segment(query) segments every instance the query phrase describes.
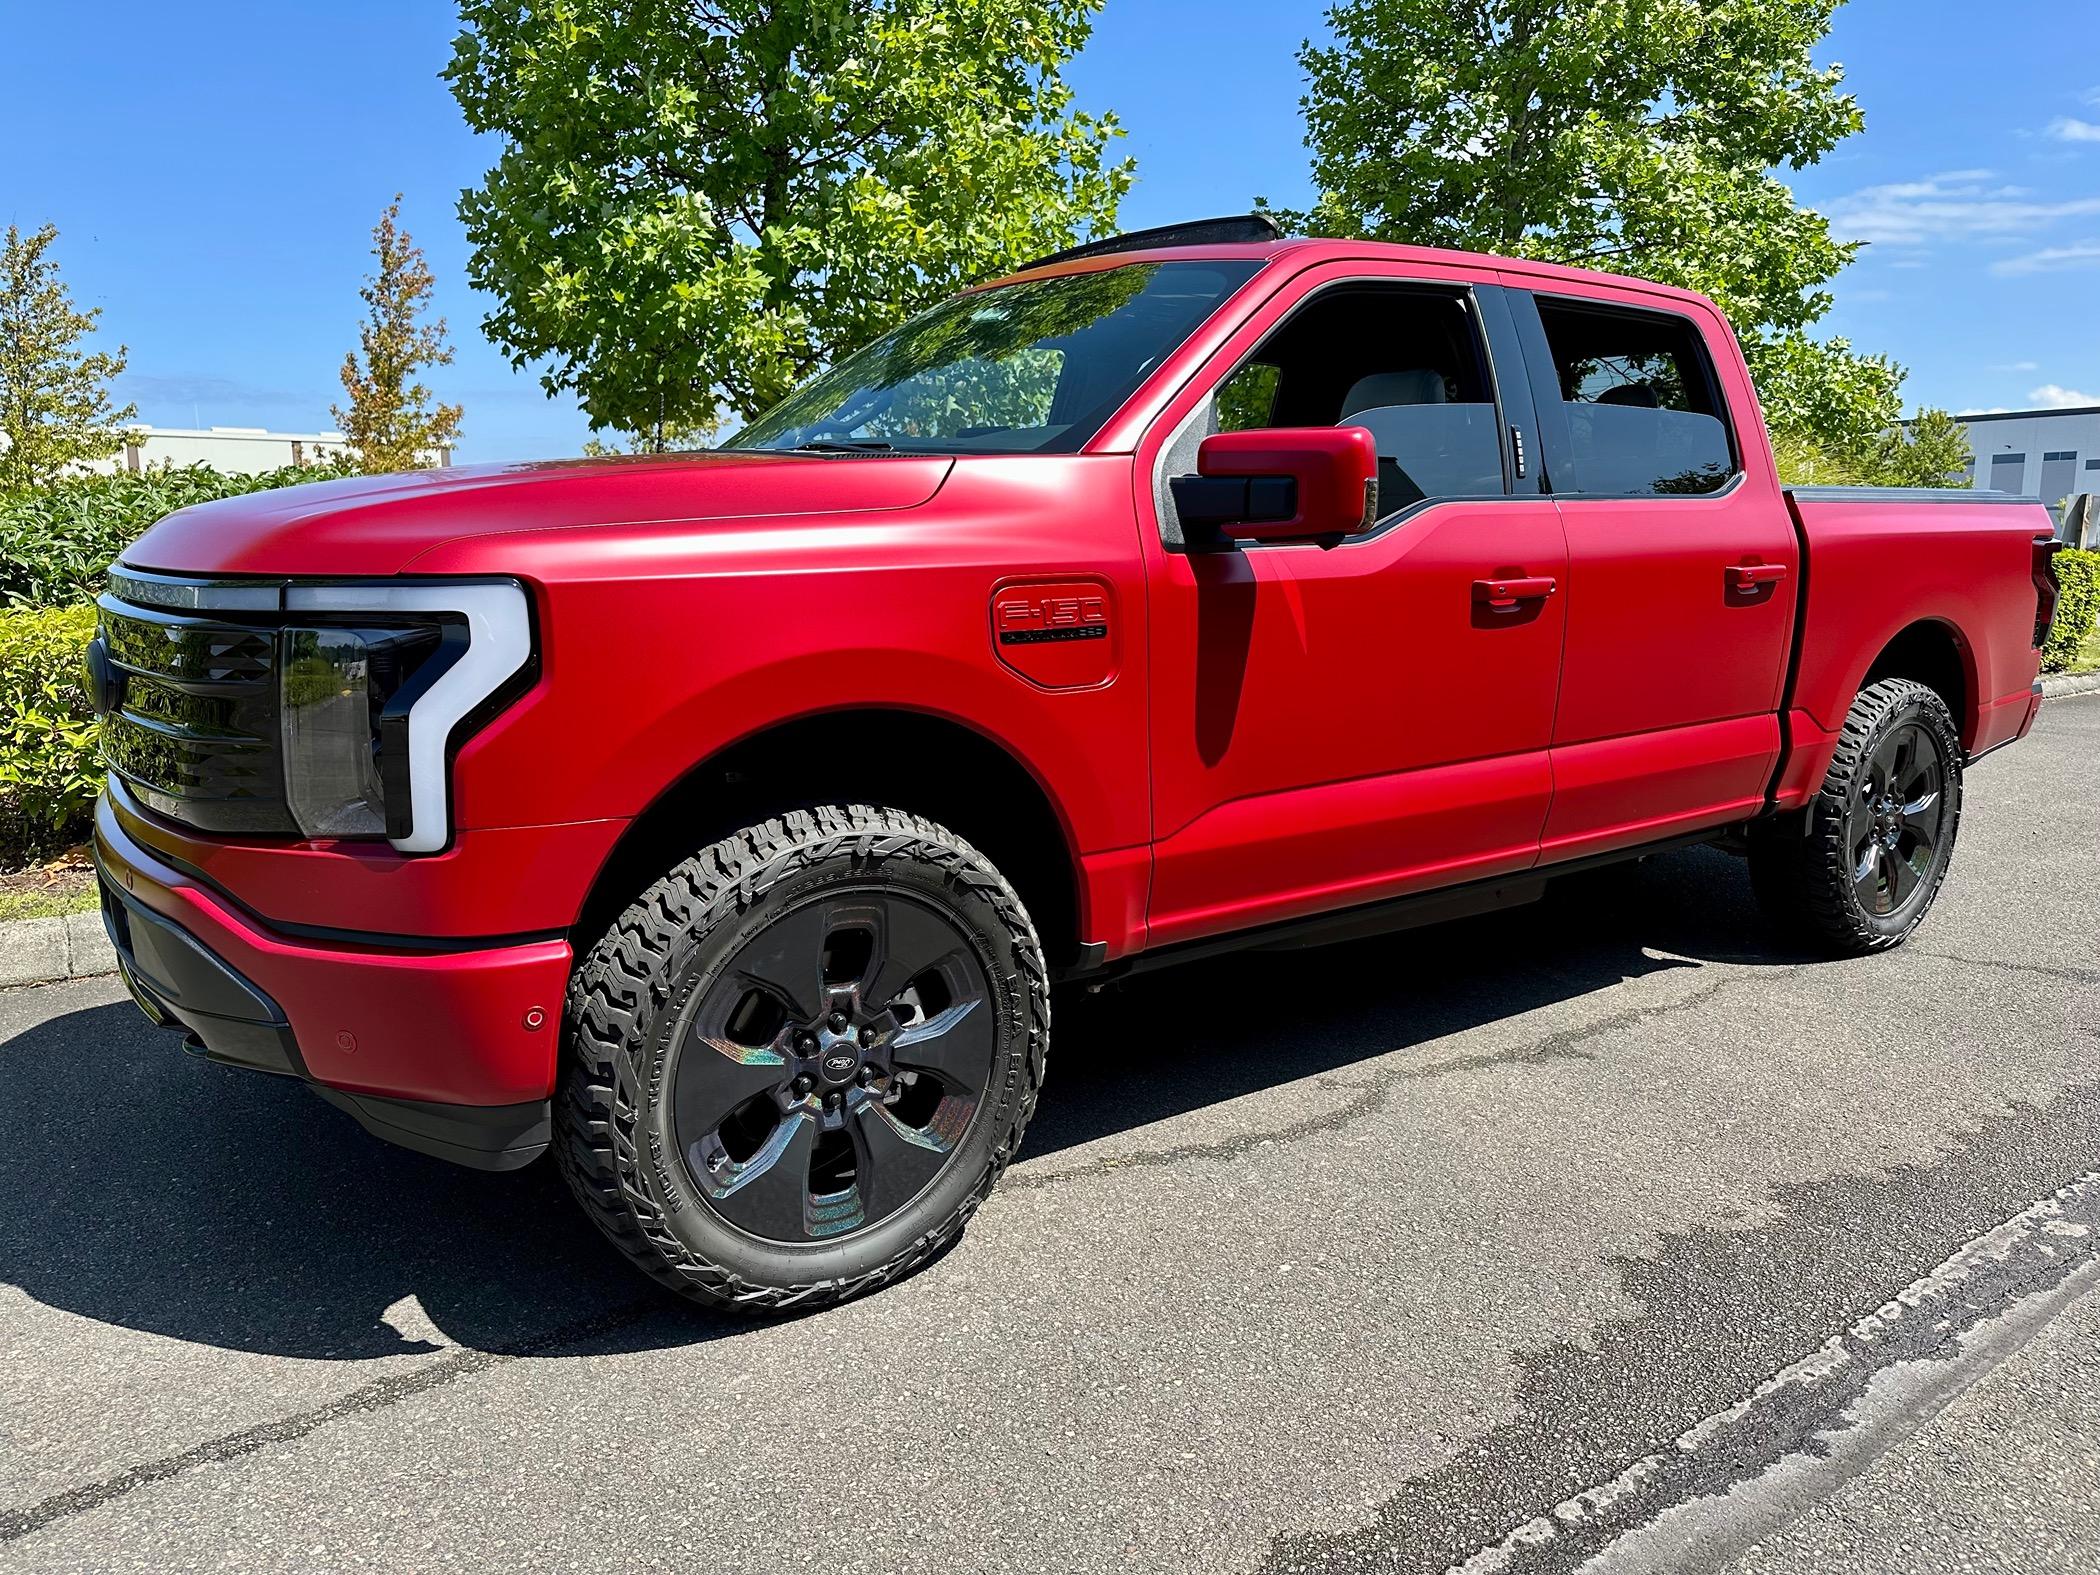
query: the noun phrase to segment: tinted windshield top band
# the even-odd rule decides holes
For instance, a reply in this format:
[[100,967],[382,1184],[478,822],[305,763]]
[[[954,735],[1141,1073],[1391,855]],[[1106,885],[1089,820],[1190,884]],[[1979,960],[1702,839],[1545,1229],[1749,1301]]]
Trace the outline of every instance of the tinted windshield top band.
[[1259,271],[1260,259],[1140,261],[1076,273],[1023,279],[950,298],[819,374],[723,445],[734,450],[946,454],[1066,454],[1080,452],[1153,371]]

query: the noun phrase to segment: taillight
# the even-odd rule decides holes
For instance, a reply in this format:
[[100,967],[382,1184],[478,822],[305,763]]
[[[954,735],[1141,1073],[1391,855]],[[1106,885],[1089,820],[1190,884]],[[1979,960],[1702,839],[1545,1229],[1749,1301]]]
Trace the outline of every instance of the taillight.
[[2033,581],[2037,594],[2037,608],[2033,644],[2038,650],[2046,644],[2053,622],[2059,599],[2059,587],[2055,576],[2053,559],[2066,545],[2053,537],[2037,537],[2033,545]]

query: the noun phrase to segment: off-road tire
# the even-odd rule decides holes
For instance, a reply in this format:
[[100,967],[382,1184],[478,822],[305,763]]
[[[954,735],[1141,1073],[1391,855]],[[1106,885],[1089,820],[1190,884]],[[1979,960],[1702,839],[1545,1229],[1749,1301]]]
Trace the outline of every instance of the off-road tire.
[[[1819,791],[1806,810],[1752,825],[1749,840],[1749,863],[1754,892],[1766,916],[1790,940],[1831,956],[1858,956],[1898,946],[1915,930],[1931,907],[1951,861],[1961,811],[1963,751],[1955,722],[1940,694],[1920,683],[1891,677],[1862,690],[1849,709],[1835,754]],[[1944,761],[1942,818],[1931,864],[1913,897],[1888,916],[1870,912],[1857,891],[1847,821],[1877,752],[1894,734],[1914,723],[1926,729]]]
[[[566,995],[564,1072],[556,1106],[558,1165],[578,1199],[607,1238],[650,1277],[694,1301],[752,1312],[776,1313],[827,1306],[875,1290],[925,1265],[952,1243],[1019,1149],[1044,1077],[1050,1022],[1048,977],[1038,936],[1018,895],[993,866],[963,839],[931,821],[897,809],[843,804],[800,810],[746,827],[680,862],[639,896],[579,960]],[[998,1016],[993,1077],[950,1161],[914,1202],[891,1217],[833,1242],[790,1244],[755,1240],[717,1218],[696,1191],[668,1127],[666,1061],[716,967],[776,916],[815,893],[855,887],[882,888],[934,907],[958,924],[978,957]]]

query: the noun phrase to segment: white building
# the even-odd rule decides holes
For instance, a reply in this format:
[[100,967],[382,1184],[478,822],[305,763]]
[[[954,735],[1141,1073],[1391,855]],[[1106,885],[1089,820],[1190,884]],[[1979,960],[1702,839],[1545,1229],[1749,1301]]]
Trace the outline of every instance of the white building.
[[[203,465],[223,473],[249,475],[290,466],[314,464],[343,450],[345,440],[339,432],[311,433],[272,432],[263,428],[215,426],[199,430],[135,425],[127,429],[136,439],[114,456],[83,467],[98,472]],[[426,463],[439,467],[451,464],[450,445],[426,455]]]
[[2100,405],[2081,408],[1978,413],[1957,418],[1968,429],[1973,455],[1965,486],[2038,498],[2051,508],[2078,493],[2100,493]]

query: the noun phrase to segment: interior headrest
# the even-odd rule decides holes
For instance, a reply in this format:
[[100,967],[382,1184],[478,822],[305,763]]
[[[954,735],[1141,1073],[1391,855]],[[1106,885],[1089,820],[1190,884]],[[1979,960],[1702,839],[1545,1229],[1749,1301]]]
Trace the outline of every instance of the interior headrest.
[[1351,387],[1344,401],[1341,414],[1343,419],[1362,411],[1387,406],[1442,404],[1447,403],[1444,379],[1440,373],[1428,368],[1375,373],[1361,378]]
[[1652,385],[1644,382],[1634,382],[1618,385],[1606,390],[1598,396],[1596,402],[1600,404],[1646,408],[1661,408],[1661,399]]

